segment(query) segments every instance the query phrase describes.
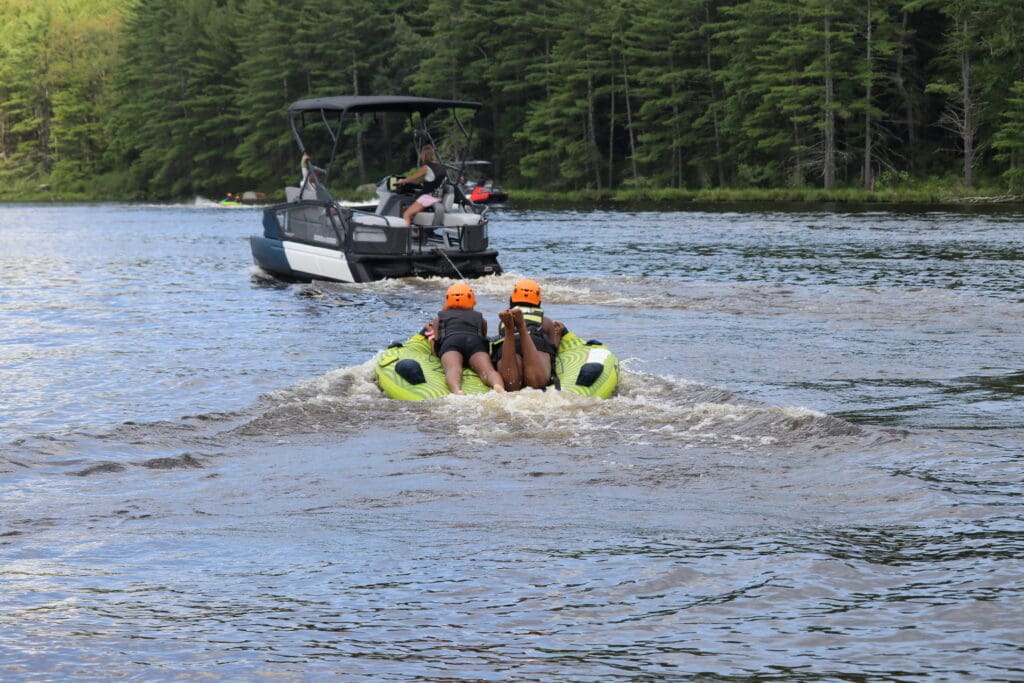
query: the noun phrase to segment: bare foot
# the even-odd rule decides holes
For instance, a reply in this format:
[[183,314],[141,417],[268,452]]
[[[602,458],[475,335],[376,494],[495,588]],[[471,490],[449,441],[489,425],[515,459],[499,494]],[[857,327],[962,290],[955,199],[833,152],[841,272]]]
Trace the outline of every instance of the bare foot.
[[523,311],[520,308],[516,307],[510,310],[511,312],[515,323],[516,329],[521,336],[525,336],[527,333]]
[[514,330],[514,321],[512,312],[509,310],[505,310],[498,314],[500,320],[505,330]]
[[565,325],[559,321],[554,321],[552,325],[552,331],[550,341],[556,349],[557,349],[566,330]]

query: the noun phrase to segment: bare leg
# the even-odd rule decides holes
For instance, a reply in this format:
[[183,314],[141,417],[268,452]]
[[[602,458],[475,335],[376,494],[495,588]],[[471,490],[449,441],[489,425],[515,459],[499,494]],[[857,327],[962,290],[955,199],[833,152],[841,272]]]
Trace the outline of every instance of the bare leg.
[[484,383],[491,387],[496,393],[505,393],[504,381],[501,374],[495,369],[488,354],[482,351],[479,351],[471,356],[469,362],[470,366],[478,375]]
[[413,202],[406,210],[403,215],[403,217],[407,225],[411,227],[413,218],[417,214],[425,208],[418,202]]
[[463,361],[462,353],[456,350],[450,350],[442,354],[441,361],[445,374],[446,383],[453,394],[464,395],[461,386],[462,381]]
[[531,336],[529,335],[521,309],[515,308],[512,311],[516,326],[519,332],[522,353],[523,379],[525,384],[533,388],[544,388],[550,383],[551,373],[551,359],[549,355],[538,351]]
[[515,325],[511,311],[507,310],[499,313],[499,317],[504,326],[504,339],[501,345],[501,354],[498,365],[498,369],[503,379],[505,388],[509,391],[517,391],[523,387],[522,367],[521,360],[515,350]]

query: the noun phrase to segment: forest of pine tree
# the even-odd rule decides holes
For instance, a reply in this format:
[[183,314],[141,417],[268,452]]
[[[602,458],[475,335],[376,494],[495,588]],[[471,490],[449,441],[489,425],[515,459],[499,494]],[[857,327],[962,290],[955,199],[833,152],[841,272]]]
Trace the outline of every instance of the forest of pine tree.
[[[579,190],[749,188],[854,188],[868,190],[939,182],[966,195],[978,186],[1018,196],[1024,191],[1024,2],[1010,0],[495,0],[483,5],[456,0],[433,0],[415,5],[384,0],[2,0],[0,14],[0,195],[5,198],[174,199],[250,188],[276,194],[296,174],[297,152],[286,123],[287,105],[306,96],[404,94],[475,100],[485,105],[475,120],[474,157],[492,160],[494,176],[507,186],[557,192]],[[373,180],[355,170],[349,180],[351,187]]]

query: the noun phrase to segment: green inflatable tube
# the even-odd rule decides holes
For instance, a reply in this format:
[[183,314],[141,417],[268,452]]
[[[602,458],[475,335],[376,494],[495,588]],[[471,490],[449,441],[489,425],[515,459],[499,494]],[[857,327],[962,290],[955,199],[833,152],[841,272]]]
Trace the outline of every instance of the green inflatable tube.
[[[400,400],[416,401],[442,397],[450,393],[440,361],[432,352],[430,341],[422,334],[416,333],[405,342],[392,345],[378,354],[375,364],[375,373],[378,384],[387,396]],[[617,357],[606,346],[596,341],[584,341],[570,331],[563,335],[555,360],[553,388],[585,396],[608,398],[616,391],[619,379],[619,365]],[[466,394],[486,393],[490,390],[471,369],[464,369],[462,388]]]

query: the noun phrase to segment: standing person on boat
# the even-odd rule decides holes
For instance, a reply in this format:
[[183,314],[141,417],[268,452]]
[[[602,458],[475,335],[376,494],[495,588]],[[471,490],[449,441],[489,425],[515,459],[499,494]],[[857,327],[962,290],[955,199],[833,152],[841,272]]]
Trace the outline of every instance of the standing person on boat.
[[502,377],[495,368],[488,353],[486,321],[481,313],[475,310],[476,298],[473,289],[465,283],[455,283],[447,289],[444,307],[428,327],[428,333],[432,331],[435,354],[440,358],[448,386],[453,394],[462,395],[462,371],[467,366],[474,370],[483,382],[499,393],[503,393],[505,389]]
[[396,181],[399,186],[414,183],[422,178],[423,182],[422,192],[415,202],[407,208],[403,215],[407,225],[411,227],[413,217],[421,211],[432,206],[441,200],[434,196],[433,192],[442,185],[446,177],[445,167],[440,163],[433,145],[425,145],[420,151],[420,159],[421,167],[411,175]]
[[523,387],[542,388],[551,383],[554,359],[566,328],[562,323],[554,321],[545,316],[541,304],[541,289],[539,284],[531,279],[521,279],[515,283],[509,302],[509,308],[500,314],[499,336],[493,356],[493,360],[509,391],[519,390]]

